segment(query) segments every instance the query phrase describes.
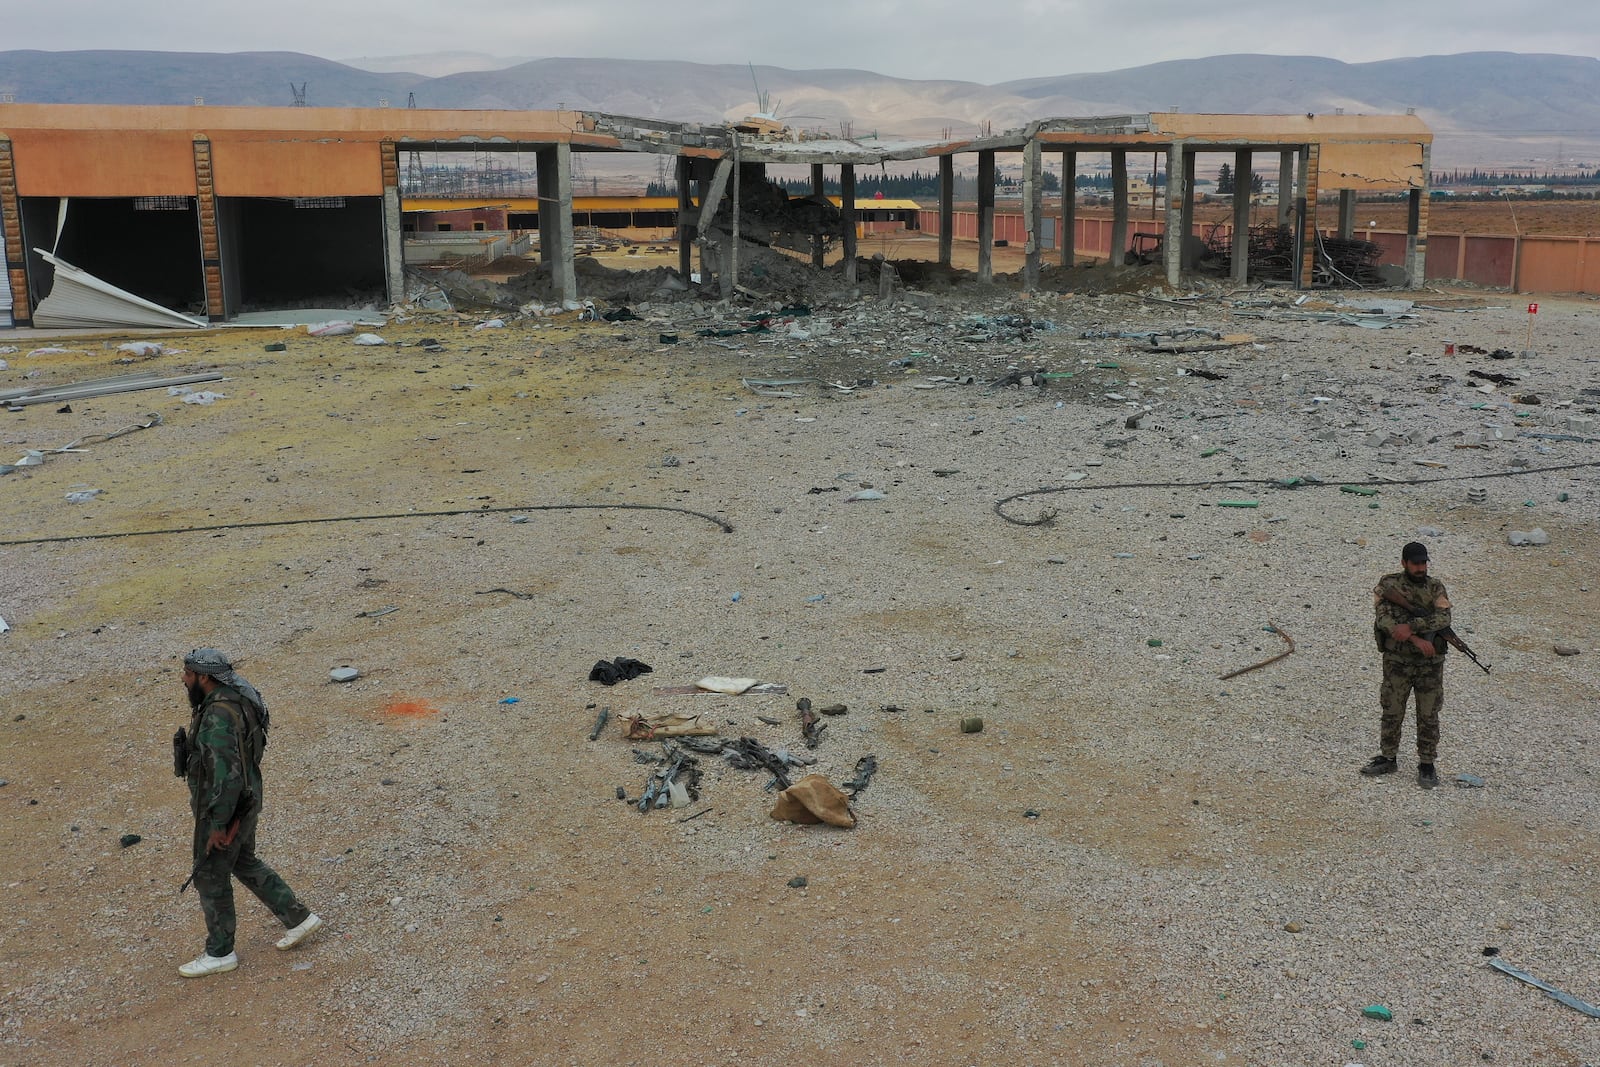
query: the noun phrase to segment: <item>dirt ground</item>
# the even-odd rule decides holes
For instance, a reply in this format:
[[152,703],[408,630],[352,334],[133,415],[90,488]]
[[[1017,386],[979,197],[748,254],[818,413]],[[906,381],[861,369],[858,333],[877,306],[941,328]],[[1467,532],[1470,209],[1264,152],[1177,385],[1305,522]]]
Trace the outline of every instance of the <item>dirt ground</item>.
[[[1521,319],[1440,315],[1408,333],[1270,321],[1231,307],[983,290],[951,304],[912,300],[884,321],[869,303],[819,309],[809,336],[695,337],[704,317],[618,323],[521,319],[498,331],[445,315],[381,327],[388,347],[240,329],[162,338],[174,352],[124,363],[115,338],[68,338],[61,354],[9,354],[0,389],[152,370],[224,372],[211,406],[142,391],[0,413],[0,458],[164,420],[0,478],[8,544],[0,549],[0,836],[9,919],[0,932],[0,1063],[681,1064],[1585,1064],[1600,1054],[1593,1022],[1482,966],[1488,944],[1596,1001],[1593,760],[1599,573],[1591,471],[1491,482],[1488,502],[1464,506],[1463,485],[1395,487],[1380,498],[1224,484],[1313,468],[1355,479],[1376,452],[1356,442],[1402,430],[1454,388],[1476,427],[1465,363],[1438,365],[1444,336],[1517,346]],[[185,721],[180,656],[201,644],[227,649],[273,709],[260,849],[329,925],[302,949],[277,954],[272,916],[240,891],[239,971],[193,983],[175,972],[203,946],[199,905],[176,888],[190,867],[186,792],[169,770],[168,738]],[[1492,681],[1452,663],[1448,758],[1492,779],[1487,791],[1364,782],[1353,775],[1374,744],[1376,675],[1366,591],[1421,522],[1451,527],[1438,567],[1475,618]],[[673,710],[808,757],[836,784],[878,759],[852,830],[774,822],[765,776],[704,757],[703,797],[686,810],[636,811],[647,773],[617,723]],[[1581,410],[1596,330],[1592,302],[1552,301],[1547,344],[1560,368],[1521,372]],[[1083,333],[1196,320],[1261,339],[1221,355],[1143,355]],[[1084,477],[1106,483],[1221,479],[1215,486],[1022,501],[1060,513],[1046,526],[1003,522],[996,499]],[[1056,318],[1065,328],[1012,345],[955,343],[964,316],[977,311]],[[1508,441],[1500,453],[1450,450],[1430,454],[1457,473],[1524,447],[1536,466],[1588,458],[1581,442]],[[674,695],[705,675],[746,676],[787,687],[783,695]],[[848,705],[813,751],[801,743],[797,698]],[[643,659],[654,672],[608,689],[586,678],[597,659]],[[1011,368],[1057,367],[1054,390],[984,387]],[[1507,550],[1504,529],[1540,523],[1557,541],[1546,554]],[[1294,632],[1295,655],[1229,684],[1218,677],[1284,650],[1267,618]],[[1161,398],[1141,430],[1127,428],[1127,395]],[[744,379],[796,380],[785,397],[756,394]],[[1388,1001],[1396,1021],[1362,1019],[1363,1006]],[[1550,642],[1575,641],[1585,654],[1556,660]],[[979,380],[918,389],[928,373]],[[1260,509],[1211,505],[1261,495]]]

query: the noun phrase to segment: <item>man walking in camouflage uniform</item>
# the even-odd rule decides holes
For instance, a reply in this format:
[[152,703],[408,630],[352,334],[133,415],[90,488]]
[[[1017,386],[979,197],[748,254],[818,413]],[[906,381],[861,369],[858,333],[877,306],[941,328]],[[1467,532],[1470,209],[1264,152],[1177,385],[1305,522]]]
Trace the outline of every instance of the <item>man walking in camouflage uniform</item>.
[[1439,740],[1439,713],[1443,700],[1443,675],[1447,643],[1435,634],[1451,626],[1450,603],[1444,584],[1428,574],[1428,551],[1420,542],[1410,542],[1402,550],[1402,571],[1384,575],[1374,590],[1374,636],[1382,655],[1380,754],[1360,769],[1363,775],[1374,776],[1395,772],[1408,697],[1414,692],[1418,759],[1418,782],[1424,789],[1438,786],[1438,778],[1434,764]]
[[193,879],[203,908],[208,935],[204,954],[178,969],[187,978],[234,970],[239,965],[234,948],[236,925],[232,881],[235,877],[267,905],[288,930],[276,947],[290,950],[321,927],[323,921],[298,900],[293,891],[255,852],[255,838],[262,797],[261,759],[268,729],[267,708],[258,691],[235,672],[226,657],[215,649],[201,648],[185,657],[183,679],[193,713],[188,732],[175,739],[176,768],[187,778],[195,821]]

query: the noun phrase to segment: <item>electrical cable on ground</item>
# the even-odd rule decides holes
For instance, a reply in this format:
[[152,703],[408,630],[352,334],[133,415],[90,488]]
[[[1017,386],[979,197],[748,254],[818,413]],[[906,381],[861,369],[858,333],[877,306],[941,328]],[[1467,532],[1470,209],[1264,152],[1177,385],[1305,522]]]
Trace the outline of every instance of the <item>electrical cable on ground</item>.
[[507,513],[568,510],[648,510],[680,513],[703,519],[716,525],[726,533],[734,532],[732,525],[715,516],[676,506],[615,503],[611,504],[567,504],[459,509],[364,515],[335,516],[268,521],[241,522],[113,533],[80,534],[46,537],[0,540],[0,546],[12,546],[57,543],[85,540],[105,540],[147,536],[295,526],[300,525]]
[[1268,628],[1284,639],[1288,646],[1287,650],[1267,659],[1220,676],[1218,680],[1228,680],[1241,675],[1264,667],[1287,657],[1296,651],[1296,645],[1291,635],[1269,619]]
[[1071,491],[1103,491],[1124,489],[1175,488],[1205,488],[1222,485],[1272,485],[1287,489],[1299,490],[1348,486],[1397,486],[1503,478],[1598,467],[1600,460],[1556,466],[1477,474],[1405,479],[1341,480],[1287,483],[1283,479],[1261,478],[1220,478],[1203,481],[1143,482],[1100,484],[1083,482],[1065,486],[1042,487],[1010,495],[995,502],[992,511],[1005,521],[1018,526],[1041,526],[1049,524],[1054,519],[1054,511],[1046,510],[1038,519],[1028,520],[1015,518],[1006,514],[1003,509],[1007,504],[1023,498]]

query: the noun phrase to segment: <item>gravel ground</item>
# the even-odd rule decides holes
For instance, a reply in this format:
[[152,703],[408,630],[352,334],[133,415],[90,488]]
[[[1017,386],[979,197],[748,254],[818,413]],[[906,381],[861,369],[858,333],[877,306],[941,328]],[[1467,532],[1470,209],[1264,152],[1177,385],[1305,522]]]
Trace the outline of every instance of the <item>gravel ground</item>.
[[[292,333],[282,354],[247,330],[161,338],[175,352],[131,358],[105,338],[65,340],[66,354],[6,353],[0,390],[141,371],[223,371],[214,405],[141,391],[4,414],[0,462],[161,416],[162,423],[0,477],[7,510],[0,578],[0,839],[12,919],[0,933],[0,1062],[21,1063],[306,1062],[1121,1064],[1592,1064],[1600,1061],[1600,1023],[1485,965],[1491,953],[1590,1003],[1598,1002],[1595,780],[1600,328],[1592,301],[1543,300],[1529,357],[1525,300],[1496,293],[1381,293],[1427,306],[1383,330],[1338,321],[1328,300],[1279,292],[1043,294],[971,286],[828,303],[760,334],[696,335],[737,325],[738,312],[687,304],[644,306],[640,323],[517,318],[495,331],[439,314],[390,323],[385,348]],[[261,851],[329,923],[314,942],[282,955],[266,910],[240,899],[239,971],[194,985],[174,973],[204,938],[196,900],[174,893],[188,866],[187,798],[168,770],[167,737],[187,718],[178,683],[181,653],[204,643],[227,649],[273,707]],[[1399,775],[1367,781],[1355,771],[1376,750],[1378,669],[1368,592],[1410,539],[1425,540],[1456,605],[1455,625],[1493,673],[1450,654],[1438,790],[1416,787],[1409,721]],[[661,744],[623,739],[621,719],[669,711],[804,757],[836,784],[876,757],[854,830],[773,822],[766,775],[701,755],[701,797],[687,809],[640,813],[614,796],[638,797]],[[784,695],[658,694],[711,674],[784,685]],[[800,697],[849,707],[808,751],[794,705]],[[609,688],[585,680],[596,659],[643,659],[654,672]],[[1549,544],[1513,547],[1508,535],[1538,527]]]

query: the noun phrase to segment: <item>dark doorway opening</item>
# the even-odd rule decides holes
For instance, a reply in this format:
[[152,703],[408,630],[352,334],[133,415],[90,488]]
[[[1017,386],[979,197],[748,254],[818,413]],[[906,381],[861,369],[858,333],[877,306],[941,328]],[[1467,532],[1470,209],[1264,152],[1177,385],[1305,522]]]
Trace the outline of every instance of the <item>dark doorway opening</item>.
[[35,308],[53,289],[54,269],[32,250],[40,248],[112,285],[158,305],[186,313],[206,314],[198,219],[193,197],[77,198],[68,199],[63,221],[60,199],[27,196],[19,201],[27,255],[30,294]]
[[309,200],[247,198],[223,198],[219,202],[225,277],[229,279],[229,312],[297,305],[334,304],[387,300],[382,199],[378,197],[340,197]]

